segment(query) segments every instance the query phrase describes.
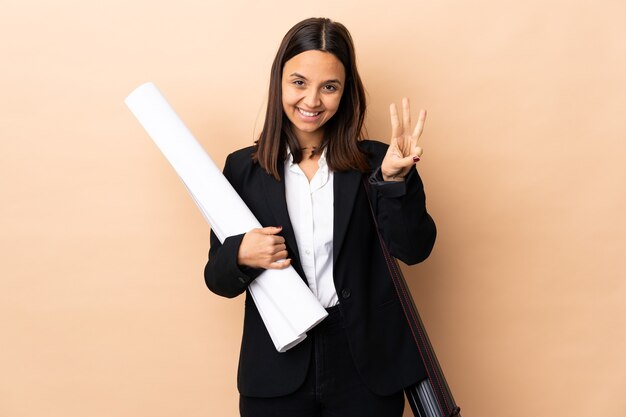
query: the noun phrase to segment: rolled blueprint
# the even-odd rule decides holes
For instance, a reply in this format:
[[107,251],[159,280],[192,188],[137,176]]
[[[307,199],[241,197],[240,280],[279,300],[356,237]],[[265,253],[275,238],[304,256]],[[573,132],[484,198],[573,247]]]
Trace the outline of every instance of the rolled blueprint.
[[[222,242],[227,237],[247,232],[252,229],[262,227],[249,209],[153,83],[145,83],[134,90],[125,100],[126,104],[170,163],[185,185],[205,218],[218,238]],[[326,317],[327,313],[307,286],[291,266],[282,270],[266,270],[249,284],[249,290],[271,338],[278,352],[284,352],[304,340],[307,332]]]

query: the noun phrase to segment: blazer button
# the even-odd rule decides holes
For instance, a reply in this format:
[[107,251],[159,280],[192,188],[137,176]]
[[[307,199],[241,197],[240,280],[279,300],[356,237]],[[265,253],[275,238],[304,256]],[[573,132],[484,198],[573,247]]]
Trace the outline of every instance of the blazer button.
[[350,298],[351,294],[351,293],[350,289],[346,288],[344,288],[341,292],[341,294],[342,298],[346,299]]

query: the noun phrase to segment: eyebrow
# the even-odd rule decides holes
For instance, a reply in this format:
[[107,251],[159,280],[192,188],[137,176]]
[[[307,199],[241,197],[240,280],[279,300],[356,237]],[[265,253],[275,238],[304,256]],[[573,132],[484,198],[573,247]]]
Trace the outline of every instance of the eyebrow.
[[[288,76],[290,77],[294,77],[301,78],[307,80],[307,78],[303,75],[300,74],[296,72],[293,73]],[[322,82],[325,83],[335,83],[341,85],[341,82],[337,79],[332,79]]]

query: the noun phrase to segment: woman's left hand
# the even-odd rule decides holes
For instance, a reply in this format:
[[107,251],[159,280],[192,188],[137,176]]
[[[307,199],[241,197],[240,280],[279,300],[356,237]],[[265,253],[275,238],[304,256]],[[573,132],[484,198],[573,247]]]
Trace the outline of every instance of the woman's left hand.
[[410,107],[408,98],[403,98],[402,103],[403,118],[401,123],[395,103],[391,104],[390,109],[390,113],[392,129],[392,135],[389,147],[381,165],[381,171],[384,181],[402,181],[409,172],[412,167],[419,161],[423,151],[421,147],[416,144],[423,130],[426,116],[426,110],[420,110],[418,121],[412,134],[408,133],[411,127]]

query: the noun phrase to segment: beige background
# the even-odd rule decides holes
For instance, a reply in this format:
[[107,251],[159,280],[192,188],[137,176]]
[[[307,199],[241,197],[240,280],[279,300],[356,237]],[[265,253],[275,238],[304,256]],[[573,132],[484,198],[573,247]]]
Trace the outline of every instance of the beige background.
[[623,115],[626,96],[626,7],[623,1],[411,1],[378,2],[348,1],[286,2],[270,1],[155,1],[3,0],[0,6],[0,351],[0,417],[164,416],[237,416],[235,379],[242,317],[242,298],[226,301],[205,289],[202,273],[207,254],[209,230],[179,180],[122,102],[125,96],[141,82],[156,83],[219,165],[229,152],[251,143],[259,130],[271,61],[285,30],[304,17],[324,15],[345,23],[352,33],[370,100],[368,127],[371,137],[386,140],[388,134],[387,105],[405,95],[429,111],[420,171],[426,184],[429,208],[440,229],[434,254],[422,265],[404,269],[464,417],[576,415],[580,416],[623,415],[626,404],[626,270],[623,253],[626,246],[626,119]]

